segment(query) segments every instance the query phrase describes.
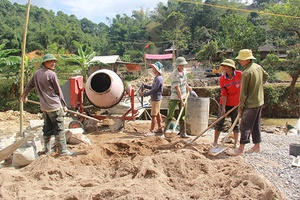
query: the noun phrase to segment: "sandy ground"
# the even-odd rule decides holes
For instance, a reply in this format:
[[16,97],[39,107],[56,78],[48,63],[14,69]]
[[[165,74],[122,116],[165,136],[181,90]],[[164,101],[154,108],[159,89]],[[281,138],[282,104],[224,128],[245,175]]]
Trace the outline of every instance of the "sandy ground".
[[[191,144],[180,138],[175,134],[168,134],[166,139],[155,137],[144,137],[150,126],[150,121],[131,121],[125,123],[125,128],[121,131],[112,132],[108,129],[90,133],[86,135],[91,141],[91,145],[80,144],[74,145],[68,145],[71,151],[86,153],[72,157],[59,157],[55,155],[42,155],[30,164],[20,169],[9,166],[9,159],[3,164],[0,170],[0,199],[65,199],[70,200],[95,199],[254,199],[285,199],[285,196],[278,191],[275,186],[260,174],[255,173],[251,166],[241,157],[230,157],[223,153],[213,157],[207,154],[212,142],[205,137],[200,137],[195,143]],[[0,114],[1,136],[19,131],[19,112],[8,111]],[[29,126],[29,119],[40,119],[40,116],[25,113],[24,127]]]

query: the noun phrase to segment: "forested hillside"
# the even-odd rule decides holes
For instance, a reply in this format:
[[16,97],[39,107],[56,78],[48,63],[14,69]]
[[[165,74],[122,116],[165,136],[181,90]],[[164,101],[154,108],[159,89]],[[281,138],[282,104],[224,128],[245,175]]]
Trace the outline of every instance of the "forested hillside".
[[[26,50],[28,52],[35,50],[42,50],[77,53],[78,44],[82,44],[90,48],[99,55],[119,54],[125,61],[142,62],[144,52],[153,53],[163,53],[164,49],[171,47],[173,42],[177,50],[177,55],[198,54],[198,59],[210,61],[210,56],[219,51],[233,50],[236,54],[240,48],[248,48],[258,52],[258,47],[268,43],[278,49],[287,49],[297,43],[299,38],[292,23],[289,28],[286,19],[295,20],[292,18],[275,16],[270,14],[261,15],[257,12],[281,13],[290,16],[299,16],[300,8],[292,13],[287,10],[283,11],[277,10],[276,0],[262,0],[256,1],[251,5],[246,5],[237,1],[219,0],[207,0],[204,5],[199,1],[185,1],[169,0],[167,5],[159,3],[154,11],[133,10],[131,16],[123,15],[116,15],[114,19],[109,19],[110,23],[107,25],[103,23],[96,24],[86,18],[78,20],[75,15],[67,15],[60,11],[56,13],[36,6],[31,6],[30,12]],[[0,0],[0,42],[8,49],[17,49],[21,47],[27,5],[12,4],[7,0]],[[273,22],[282,19],[285,30]],[[298,6],[297,0],[291,0],[288,6]],[[300,24],[297,18],[295,23]]]
[[[86,64],[92,56],[119,55],[122,61],[128,62],[143,63],[145,53],[161,54],[174,45],[175,56],[194,57],[206,68],[218,63],[225,58],[234,58],[240,49],[247,48],[252,49],[258,63],[262,65],[271,76],[268,82],[276,82],[281,81],[281,77],[277,75],[279,71],[290,75],[292,80],[288,88],[284,89],[287,95],[296,101],[299,95],[294,89],[300,74],[300,50],[299,46],[300,32],[300,7],[299,0],[256,0],[250,5],[243,4],[238,0],[208,0],[203,3],[199,0],[169,0],[167,4],[158,3],[155,10],[133,10],[131,16],[117,14],[114,18],[108,19],[109,23],[96,24],[88,19],[78,19],[73,15],[67,15],[61,11],[55,12],[34,6],[30,7],[29,21],[27,34],[26,53],[37,51],[41,56],[46,53],[52,53],[59,56],[60,61],[56,71],[62,83],[75,73],[85,74],[88,68]],[[18,108],[19,100],[21,53],[21,45],[23,41],[24,28],[27,6],[9,2],[8,0],[0,0],[0,78],[7,81],[2,83],[0,93],[4,98],[0,103],[0,107],[6,108]],[[25,61],[25,84],[40,63],[30,58]],[[60,55],[72,55],[73,62],[66,62]],[[272,93],[278,90],[272,89]]]

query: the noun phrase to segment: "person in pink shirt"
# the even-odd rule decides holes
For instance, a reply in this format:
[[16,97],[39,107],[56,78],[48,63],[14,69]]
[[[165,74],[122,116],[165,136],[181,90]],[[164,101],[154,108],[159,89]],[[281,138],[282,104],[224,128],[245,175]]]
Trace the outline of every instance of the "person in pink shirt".
[[[239,105],[240,99],[240,94],[241,82],[242,72],[238,70],[236,70],[235,62],[230,59],[226,59],[219,65],[223,66],[224,70],[224,74],[220,77],[219,82],[221,90],[220,104],[218,114],[218,118],[219,118],[234,107],[238,105]],[[218,140],[220,135],[221,130],[222,131],[225,120],[225,118],[224,118],[218,122],[215,126],[215,129],[213,146],[216,146],[218,144]],[[236,124],[233,130],[234,134],[234,145],[236,148],[236,146],[238,139],[238,134],[239,130],[238,123]],[[231,122],[232,124],[238,115],[238,108],[234,109],[229,115],[231,118]]]

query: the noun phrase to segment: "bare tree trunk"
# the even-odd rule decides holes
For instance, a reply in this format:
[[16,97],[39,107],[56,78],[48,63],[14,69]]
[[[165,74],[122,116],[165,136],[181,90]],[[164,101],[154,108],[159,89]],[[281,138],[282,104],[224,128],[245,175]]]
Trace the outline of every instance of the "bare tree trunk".
[[294,75],[292,75],[292,80],[290,86],[289,96],[293,96],[294,91],[296,82],[297,82],[298,77],[299,79],[300,73],[300,67]]

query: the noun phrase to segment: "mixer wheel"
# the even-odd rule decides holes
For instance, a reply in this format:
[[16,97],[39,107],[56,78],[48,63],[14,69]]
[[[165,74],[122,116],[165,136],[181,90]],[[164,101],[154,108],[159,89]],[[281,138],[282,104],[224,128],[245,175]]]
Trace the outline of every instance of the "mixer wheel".
[[114,131],[121,130],[124,126],[124,121],[120,119],[116,119],[118,118],[114,119],[113,118],[114,123],[110,125],[109,126],[110,130]]
[[84,125],[78,120],[74,120],[70,122],[68,127],[70,128],[68,129],[76,128],[80,128],[84,129]]

